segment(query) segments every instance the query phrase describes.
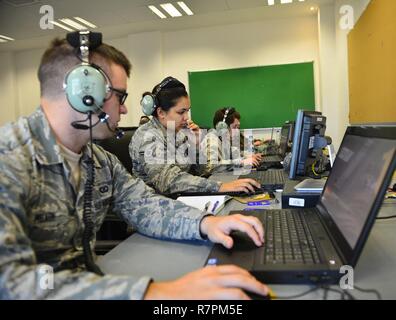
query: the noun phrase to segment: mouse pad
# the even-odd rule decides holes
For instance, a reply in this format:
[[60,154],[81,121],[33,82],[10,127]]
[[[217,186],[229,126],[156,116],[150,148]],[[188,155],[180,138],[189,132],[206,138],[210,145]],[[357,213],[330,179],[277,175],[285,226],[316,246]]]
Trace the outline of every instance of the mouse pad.
[[265,192],[265,193],[257,195],[255,195],[244,197],[234,197],[234,199],[241,203],[246,204],[250,202],[254,202],[273,199],[269,193]]

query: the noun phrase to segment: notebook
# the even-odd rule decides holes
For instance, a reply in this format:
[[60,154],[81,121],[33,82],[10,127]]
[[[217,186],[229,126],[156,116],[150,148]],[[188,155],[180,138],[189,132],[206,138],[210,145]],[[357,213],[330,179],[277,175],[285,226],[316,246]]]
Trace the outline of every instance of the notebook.
[[187,205],[198,209],[204,211],[211,213],[216,214],[223,208],[226,202],[232,198],[232,197],[225,195],[217,195],[215,196],[182,196],[177,198],[176,200],[180,201]]
[[294,188],[296,191],[301,192],[317,193],[321,193],[323,189],[326,182],[326,179],[314,179],[308,178],[297,184]]

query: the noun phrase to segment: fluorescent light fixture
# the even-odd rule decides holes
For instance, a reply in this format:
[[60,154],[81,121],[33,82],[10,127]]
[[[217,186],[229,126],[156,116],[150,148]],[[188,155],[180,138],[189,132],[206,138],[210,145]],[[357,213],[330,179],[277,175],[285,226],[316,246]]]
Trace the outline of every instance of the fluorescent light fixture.
[[78,30],[86,30],[87,28],[87,27],[72,20],[68,18],[63,18],[58,20],[65,24],[66,24]]
[[183,1],[176,2],[178,3],[178,4],[187,15],[192,15],[194,14],[191,10]]
[[149,5],[151,6],[148,6],[151,11],[153,12],[162,19],[168,18],[162,13],[162,12],[153,5]]
[[89,27],[93,28],[97,28],[97,26],[90,22],[80,17],[74,17],[74,19],[88,26]]
[[164,4],[160,4],[161,7],[172,17],[179,17],[183,15],[173,6],[174,5],[170,3],[166,3]]
[[281,4],[293,3],[292,2],[294,1],[292,0],[281,0]]
[[52,23],[52,24],[64,29],[71,32],[71,31],[75,31],[74,30],[66,26],[64,26],[64,25],[54,21],[49,20],[51,21],[48,22]]
[[13,39],[13,38],[2,35],[0,35],[0,40],[4,40],[13,41],[16,39]]

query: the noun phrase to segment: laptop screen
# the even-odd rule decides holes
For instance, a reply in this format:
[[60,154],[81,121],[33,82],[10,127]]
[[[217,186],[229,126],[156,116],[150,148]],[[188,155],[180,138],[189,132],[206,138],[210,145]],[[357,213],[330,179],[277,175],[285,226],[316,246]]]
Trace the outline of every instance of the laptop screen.
[[322,203],[352,249],[354,249],[376,198],[391,162],[396,147],[395,140],[376,138],[372,138],[347,134],[345,137],[341,146],[324,191],[321,198]]
[[287,150],[288,144],[289,132],[291,128],[291,125],[289,124],[285,125],[283,125],[281,131],[280,142],[279,149],[279,153],[282,157],[285,156]]

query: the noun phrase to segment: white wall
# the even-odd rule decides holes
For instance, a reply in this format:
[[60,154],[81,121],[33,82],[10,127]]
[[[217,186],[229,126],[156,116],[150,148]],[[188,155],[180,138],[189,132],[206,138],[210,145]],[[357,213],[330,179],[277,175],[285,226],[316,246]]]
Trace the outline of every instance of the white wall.
[[130,58],[132,65],[132,73],[128,88],[130,96],[129,95],[127,105],[129,110],[128,114],[122,120],[120,124],[123,126],[137,126],[139,122],[140,117],[142,114],[140,106],[141,94],[146,91],[151,91],[155,84],[162,80],[163,76],[163,65],[162,34],[159,32],[151,32],[149,33],[142,33],[129,35],[127,40],[128,44],[128,57]]
[[269,65],[318,60],[317,44],[317,28],[315,18],[310,17],[281,19],[214,27],[164,33],[164,74],[173,74],[187,84],[187,71],[235,68],[262,65]]
[[1,104],[0,125],[1,126],[7,122],[15,120],[18,114],[16,107],[17,107],[16,83],[14,65],[14,55],[10,52],[0,52],[0,68],[1,72],[0,77],[0,90]]
[[15,62],[16,80],[17,86],[16,90],[18,106],[17,108],[18,116],[23,115],[27,115],[31,113],[39,106],[40,100],[40,88],[37,76],[37,71],[44,49],[35,49],[37,50],[22,51],[15,54]]

